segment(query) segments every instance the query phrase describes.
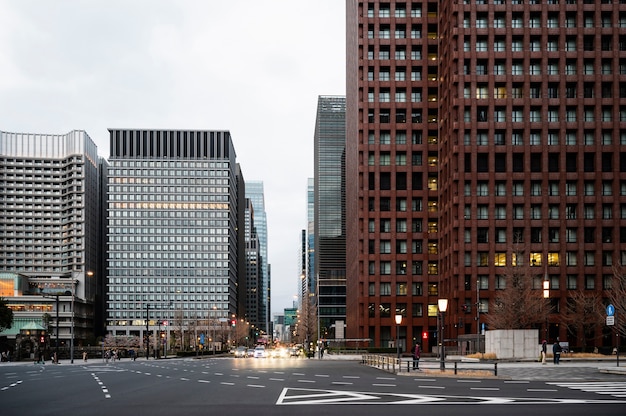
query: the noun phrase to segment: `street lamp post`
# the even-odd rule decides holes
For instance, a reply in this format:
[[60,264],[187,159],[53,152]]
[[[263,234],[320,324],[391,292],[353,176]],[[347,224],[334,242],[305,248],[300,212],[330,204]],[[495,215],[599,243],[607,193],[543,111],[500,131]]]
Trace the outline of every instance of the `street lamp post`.
[[440,370],[445,372],[445,358],[444,335],[444,315],[447,309],[448,303],[448,299],[438,299],[438,307],[440,314],[441,326],[441,330],[439,335],[440,339],[441,346],[440,363]]
[[396,342],[397,354],[398,362],[401,358],[400,354],[399,331],[399,326],[402,322],[402,315],[400,314],[396,314],[395,316],[396,330]]

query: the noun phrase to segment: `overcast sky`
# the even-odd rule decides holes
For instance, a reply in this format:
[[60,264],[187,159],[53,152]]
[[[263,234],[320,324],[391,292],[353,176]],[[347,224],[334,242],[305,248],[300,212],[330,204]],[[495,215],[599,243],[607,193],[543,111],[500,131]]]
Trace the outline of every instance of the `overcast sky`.
[[63,134],[73,130],[85,130],[96,143],[100,156],[109,157],[108,128],[149,128],[230,130],[245,180],[264,181],[266,210],[268,221],[268,255],[272,268],[272,313],[291,306],[297,292],[299,273],[298,268],[299,234],[306,226],[306,179],[313,176],[313,135],[318,95],[345,95],[345,0],[89,0],[34,0],[22,1],[0,0],[0,130],[11,132]]

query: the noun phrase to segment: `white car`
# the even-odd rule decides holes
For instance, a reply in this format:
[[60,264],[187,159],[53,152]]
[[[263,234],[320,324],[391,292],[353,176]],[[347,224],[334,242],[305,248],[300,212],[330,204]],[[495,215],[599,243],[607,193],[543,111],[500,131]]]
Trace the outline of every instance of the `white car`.
[[266,356],[266,354],[265,347],[261,346],[257,346],[254,350],[254,358],[265,358]]
[[241,346],[236,349],[234,354],[236,358],[243,358],[247,357],[247,349],[243,346]]

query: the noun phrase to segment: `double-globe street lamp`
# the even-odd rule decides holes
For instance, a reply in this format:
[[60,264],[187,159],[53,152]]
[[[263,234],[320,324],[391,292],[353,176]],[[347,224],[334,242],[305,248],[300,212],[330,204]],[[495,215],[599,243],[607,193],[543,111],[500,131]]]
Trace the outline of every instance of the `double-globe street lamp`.
[[444,332],[444,315],[447,309],[448,303],[448,299],[438,299],[438,307],[440,315],[441,328],[439,336],[441,348],[440,355],[440,370],[445,372],[445,367]]

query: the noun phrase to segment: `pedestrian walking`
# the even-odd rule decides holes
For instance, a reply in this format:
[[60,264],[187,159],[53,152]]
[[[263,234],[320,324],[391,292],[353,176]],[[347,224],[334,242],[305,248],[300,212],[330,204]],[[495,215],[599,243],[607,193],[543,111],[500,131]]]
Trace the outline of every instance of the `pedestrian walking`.
[[557,339],[553,345],[553,364],[558,365],[560,361],[560,356],[562,351],[562,347],[560,346],[560,342],[558,337]]
[[87,357],[88,355],[86,351],[83,351],[83,361],[86,362],[87,362]]
[[419,360],[421,356],[421,349],[419,343],[416,343],[413,349],[413,355],[412,353],[413,359],[413,369],[418,371],[419,367]]
[[541,350],[542,364],[544,365],[546,364],[547,348],[547,340],[544,339],[542,342]]

